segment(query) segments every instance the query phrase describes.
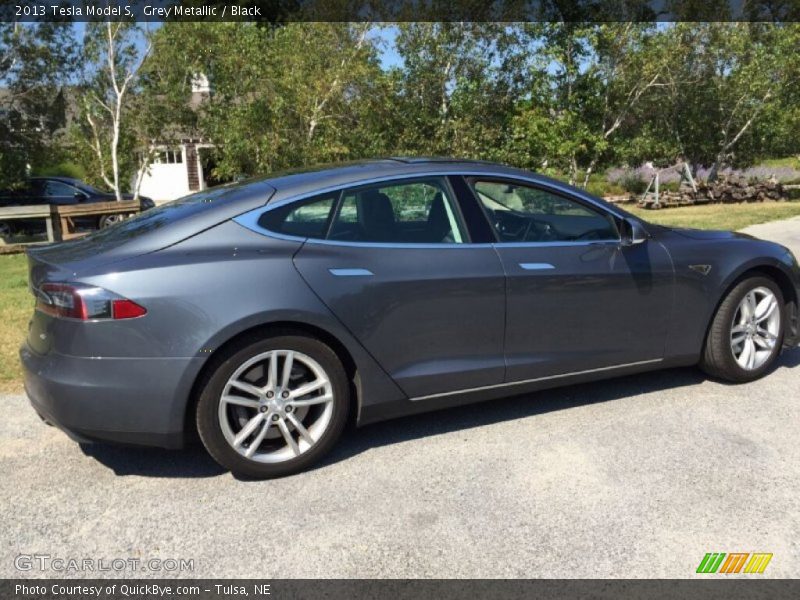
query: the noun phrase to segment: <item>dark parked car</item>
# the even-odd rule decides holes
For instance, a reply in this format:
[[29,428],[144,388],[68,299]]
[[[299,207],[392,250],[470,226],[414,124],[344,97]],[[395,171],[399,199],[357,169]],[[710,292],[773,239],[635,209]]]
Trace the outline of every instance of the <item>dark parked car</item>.
[[296,472],[319,460],[339,438],[350,415],[360,425],[402,415],[562,385],[654,369],[699,364],[710,375],[735,383],[757,379],[771,369],[782,347],[798,344],[797,308],[800,268],[791,252],[780,245],[729,232],[672,229],[649,224],[580,190],[528,172],[487,163],[428,159],[386,159],[286,174],[209,190],[179,200],[76,241],[29,251],[30,281],[37,305],[21,355],[27,391],[38,414],[80,440],[107,440],[178,448],[195,429],[213,458],[229,469],[249,476],[270,477]]
[[[0,190],[0,207],[42,205],[68,205],[116,201],[115,193],[102,191],[77,179],[62,177],[35,177],[27,180],[20,188]],[[16,219],[3,221],[0,215],[0,238],[23,232],[36,233],[44,231],[45,224],[43,219]],[[122,215],[115,214],[75,219],[79,227],[102,229],[120,220]],[[154,202],[150,198],[140,197],[143,211],[154,207]],[[133,194],[124,194],[123,199],[128,200],[133,199]]]

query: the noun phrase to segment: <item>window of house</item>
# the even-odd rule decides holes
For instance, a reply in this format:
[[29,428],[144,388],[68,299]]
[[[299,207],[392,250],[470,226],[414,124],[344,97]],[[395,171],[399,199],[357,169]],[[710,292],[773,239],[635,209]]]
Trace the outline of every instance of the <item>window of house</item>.
[[182,149],[179,148],[175,149],[170,149],[160,150],[156,152],[152,162],[155,164],[178,164],[183,163],[183,154]]
[[615,222],[611,216],[589,207],[576,200],[539,188],[511,182],[475,180],[471,183],[497,235],[500,242],[546,242],[619,240],[619,235]]

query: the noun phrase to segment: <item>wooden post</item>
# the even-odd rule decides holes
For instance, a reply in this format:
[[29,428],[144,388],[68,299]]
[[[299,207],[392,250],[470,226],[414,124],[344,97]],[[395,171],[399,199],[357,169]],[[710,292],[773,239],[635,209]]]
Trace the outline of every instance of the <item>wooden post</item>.
[[660,208],[659,190],[659,172],[657,171],[655,175],[655,206],[656,208]]
[[54,232],[53,221],[52,215],[48,215],[45,219],[46,224],[47,240],[50,244],[51,243],[55,242]]
[[50,216],[48,219],[48,241],[50,241],[51,230],[52,232],[52,241],[57,242],[63,241],[63,230],[58,208],[58,205],[50,205]]

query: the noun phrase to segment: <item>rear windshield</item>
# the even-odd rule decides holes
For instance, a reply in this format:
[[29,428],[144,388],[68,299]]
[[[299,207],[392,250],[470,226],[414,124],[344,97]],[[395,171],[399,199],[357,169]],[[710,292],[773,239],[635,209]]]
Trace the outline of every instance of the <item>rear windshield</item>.
[[103,245],[117,241],[124,242],[204,211],[212,207],[215,202],[232,190],[232,186],[221,186],[184,197],[149,210],[129,219],[113,224],[106,228],[93,233],[84,238]]
[[77,261],[116,249],[140,237],[184,220],[216,206],[222,198],[234,190],[233,186],[222,186],[182,198],[156,208],[151,209],[132,218],[115,224],[86,236],[65,242],[32,249],[27,252],[39,259],[56,264]]

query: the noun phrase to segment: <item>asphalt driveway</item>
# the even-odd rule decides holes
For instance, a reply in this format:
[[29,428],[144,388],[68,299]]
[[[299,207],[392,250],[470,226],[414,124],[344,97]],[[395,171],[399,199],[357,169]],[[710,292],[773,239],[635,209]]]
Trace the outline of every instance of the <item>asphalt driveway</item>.
[[[66,559],[192,559],[195,569],[181,575],[199,577],[691,577],[706,552],[769,552],[775,554],[763,577],[800,577],[800,348],[784,353],[777,369],[762,381],[736,387],[709,381],[694,369],[671,370],[576,386],[389,422],[352,432],[323,466],[291,478],[265,482],[240,481],[219,469],[199,447],[182,452],[79,445],[40,422],[21,395],[0,396],[0,507],[0,576],[60,576],[60,571],[16,571],[16,556],[39,554]],[[800,233],[800,218],[757,233],[779,240]],[[166,573],[126,569],[99,575],[160,576]]]

